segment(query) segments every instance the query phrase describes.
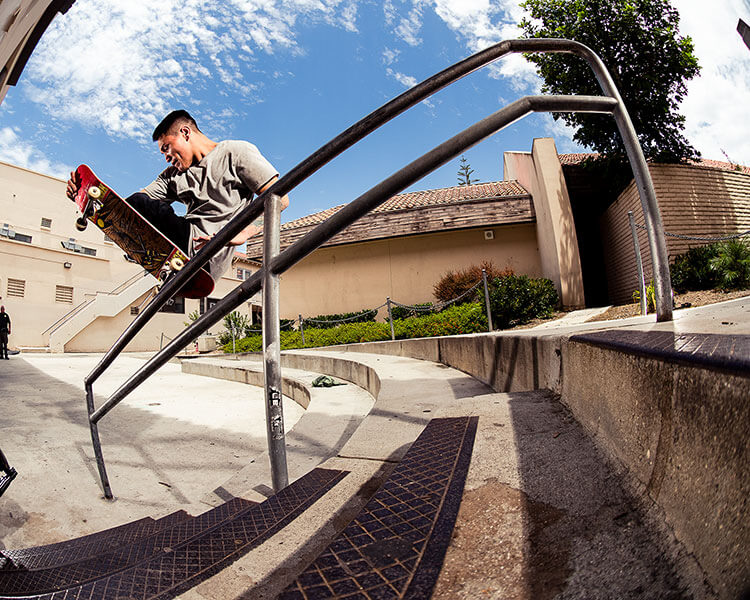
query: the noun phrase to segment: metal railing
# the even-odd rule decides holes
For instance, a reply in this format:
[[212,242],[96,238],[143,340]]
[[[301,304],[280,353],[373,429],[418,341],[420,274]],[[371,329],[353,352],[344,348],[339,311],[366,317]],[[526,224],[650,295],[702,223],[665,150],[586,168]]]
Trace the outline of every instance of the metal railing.
[[[105,496],[112,499],[98,433],[98,422],[123,399],[183,348],[243,302],[263,288],[263,336],[267,431],[273,486],[277,491],[287,485],[281,392],[278,279],[281,274],[361,217],[477,143],[527,115],[536,112],[589,112],[613,115],[624,143],[640,196],[648,232],[656,283],[657,321],[672,319],[671,293],[666,249],[656,197],[649,171],[630,118],[611,77],[597,55],[581,43],[558,39],[505,40],[468,57],[413,87],[368,115],[316,151],[275,182],[269,189],[253,200],[189,261],[183,270],[165,283],[162,289],[135,319],[84,381],[92,440]],[[283,251],[279,251],[279,200],[327,163],[379,127],[458,79],[508,54],[525,52],[571,53],[584,59],[592,69],[603,91],[604,96],[527,96],[512,103],[479,121],[410,163],[351,202]],[[154,315],[209,259],[261,213],[265,213],[263,269],[252,275],[189,326],[126,381],[97,409],[94,404],[93,384],[115,358]]]

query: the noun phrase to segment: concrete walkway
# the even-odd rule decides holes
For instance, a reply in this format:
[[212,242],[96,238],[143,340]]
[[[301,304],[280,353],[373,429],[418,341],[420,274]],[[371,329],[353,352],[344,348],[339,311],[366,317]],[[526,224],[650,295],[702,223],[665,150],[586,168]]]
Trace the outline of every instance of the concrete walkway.
[[[83,379],[98,362],[100,355],[20,354],[0,363],[0,412],[3,416],[0,446],[19,475],[0,501],[0,548],[18,548],[54,542],[89,533],[146,516],[159,517],[181,508],[195,514],[209,507],[201,501],[207,491],[216,488],[266,449],[264,395],[261,388],[182,373],[180,365],[169,363],[101,421],[100,430],[104,454],[116,501],[104,501],[95,465],[86,414]],[[145,360],[124,354],[95,387],[97,405]],[[285,402],[285,423],[290,429],[305,411],[296,402]]]
[[[295,477],[321,459],[324,467],[348,470],[350,475],[281,532],[225,570],[182,596],[195,599],[238,597],[252,587],[252,598],[273,598],[355,514],[432,417],[476,415],[480,417],[474,453],[454,535],[434,598],[728,598],[710,587],[694,555],[677,540],[659,509],[634,492],[630,475],[553,394],[545,390],[498,394],[474,377],[440,363],[389,354],[388,344],[379,345],[377,354],[339,350],[285,353],[283,373],[308,385],[315,373],[327,373],[359,384],[315,391],[319,399],[291,430],[290,474]],[[158,517],[183,507],[194,515],[226,494],[260,499],[271,491],[262,423],[234,423],[220,414],[263,414],[249,398],[262,399],[261,389],[234,382],[175,373],[164,373],[175,379],[150,380],[146,391],[114,410],[100,429],[116,502],[102,500],[92,456],[80,382],[98,357],[21,356],[1,365],[2,406],[6,415],[1,445],[20,475],[0,502],[0,547],[22,547],[67,539],[144,516]],[[653,316],[604,323],[562,324],[547,336],[606,329],[746,335],[750,332],[750,301],[746,298],[708,308],[677,311],[673,323],[654,323]],[[211,359],[199,361],[217,368],[259,371],[258,360]],[[184,398],[210,396],[216,415]],[[537,338],[542,332],[524,329],[513,336]],[[346,415],[336,430],[328,431],[337,414]],[[296,417],[285,413],[287,429]],[[294,407],[292,400],[285,400],[285,411]],[[312,462],[305,451],[315,449]]]

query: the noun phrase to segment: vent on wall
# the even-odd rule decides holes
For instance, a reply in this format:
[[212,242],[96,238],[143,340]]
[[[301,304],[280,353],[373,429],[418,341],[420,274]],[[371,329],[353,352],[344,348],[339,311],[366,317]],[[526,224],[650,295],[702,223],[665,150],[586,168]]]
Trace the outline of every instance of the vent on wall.
[[23,298],[25,295],[25,280],[21,280],[10,278],[8,278],[7,283],[7,295],[10,297],[16,297]]
[[73,300],[73,288],[69,286],[56,285],[55,302],[61,303],[72,304]]
[[484,233],[484,239],[487,240],[493,240],[494,238],[494,231],[492,230],[485,230]]

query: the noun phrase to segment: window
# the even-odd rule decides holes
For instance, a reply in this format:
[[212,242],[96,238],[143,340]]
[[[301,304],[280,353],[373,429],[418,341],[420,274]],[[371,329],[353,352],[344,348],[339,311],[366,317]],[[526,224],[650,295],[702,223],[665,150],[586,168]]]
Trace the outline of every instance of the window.
[[61,244],[63,247],[76,253],[92,256],[96,256],[96,249],[89,248],[82,246],[76,242],[75,238],[70,238],[67,242],[62,240]]
[[10,227],[8,223],[4,223],[0,231],[0,237],[4,237],[8,239],[26,243],[31,243],[32,239],[32,236],[17,233]]
[[253,273],[253,272],[247,269],[239,268],[237,268],[236,273],[237,278],[244,281],[248,279]]
[[52,224],[52,219],[48,218],[42,218],[41,221],[41,227],[45,229],[50,229]]
[[8,278],[7,283],[7,295],[10,297],[14,297],[23,298],[25,295],[25,280],[20,280],[16,279]]
[[177,297],[173,298],[159,310],[159,312],[185,314],[185,302],[183,297]]
[[139,313],[139,307],[137,306],[131,306],[130,309],[130,314],[133,315],[138,315]]
[[201,298],[199,306],[199,314],[201,315],[214,306],[220,301],[216,298]]
[[73,287],[57,285],[55,295],[55,302],[60,303],[73,304]]

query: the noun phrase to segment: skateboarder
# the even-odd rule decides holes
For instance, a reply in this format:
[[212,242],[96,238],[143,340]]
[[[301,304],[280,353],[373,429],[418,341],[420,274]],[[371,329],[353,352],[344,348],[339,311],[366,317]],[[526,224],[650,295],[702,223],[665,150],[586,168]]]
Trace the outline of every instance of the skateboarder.
[[5,311],[5,307],[0,305],[0,359],[8,360],[8,337],[11,333],[11,321],[9,316]]
[[[159,175],[156,180],[126,200],[156,227],[191,257],[253,198],[253,194],[261,194],[278,179],[278,173],[251,142],[231,141],[214,142],[203,134],[190,114],[183,110],[170,112],[155,129],[152,136],[170,166]],[[215,282],[231,265],[233,246],[239,245],[262,230],[262,216],[248,226],[213,257],[206,266]],[[72,172],[67,185],[67,194],[72,200],[79,186]],[[175,201],[183,202],[187,208],[185,217],[176,215],[169,204]],[[282,199],[282,211],[290,202],[285,195]]]

